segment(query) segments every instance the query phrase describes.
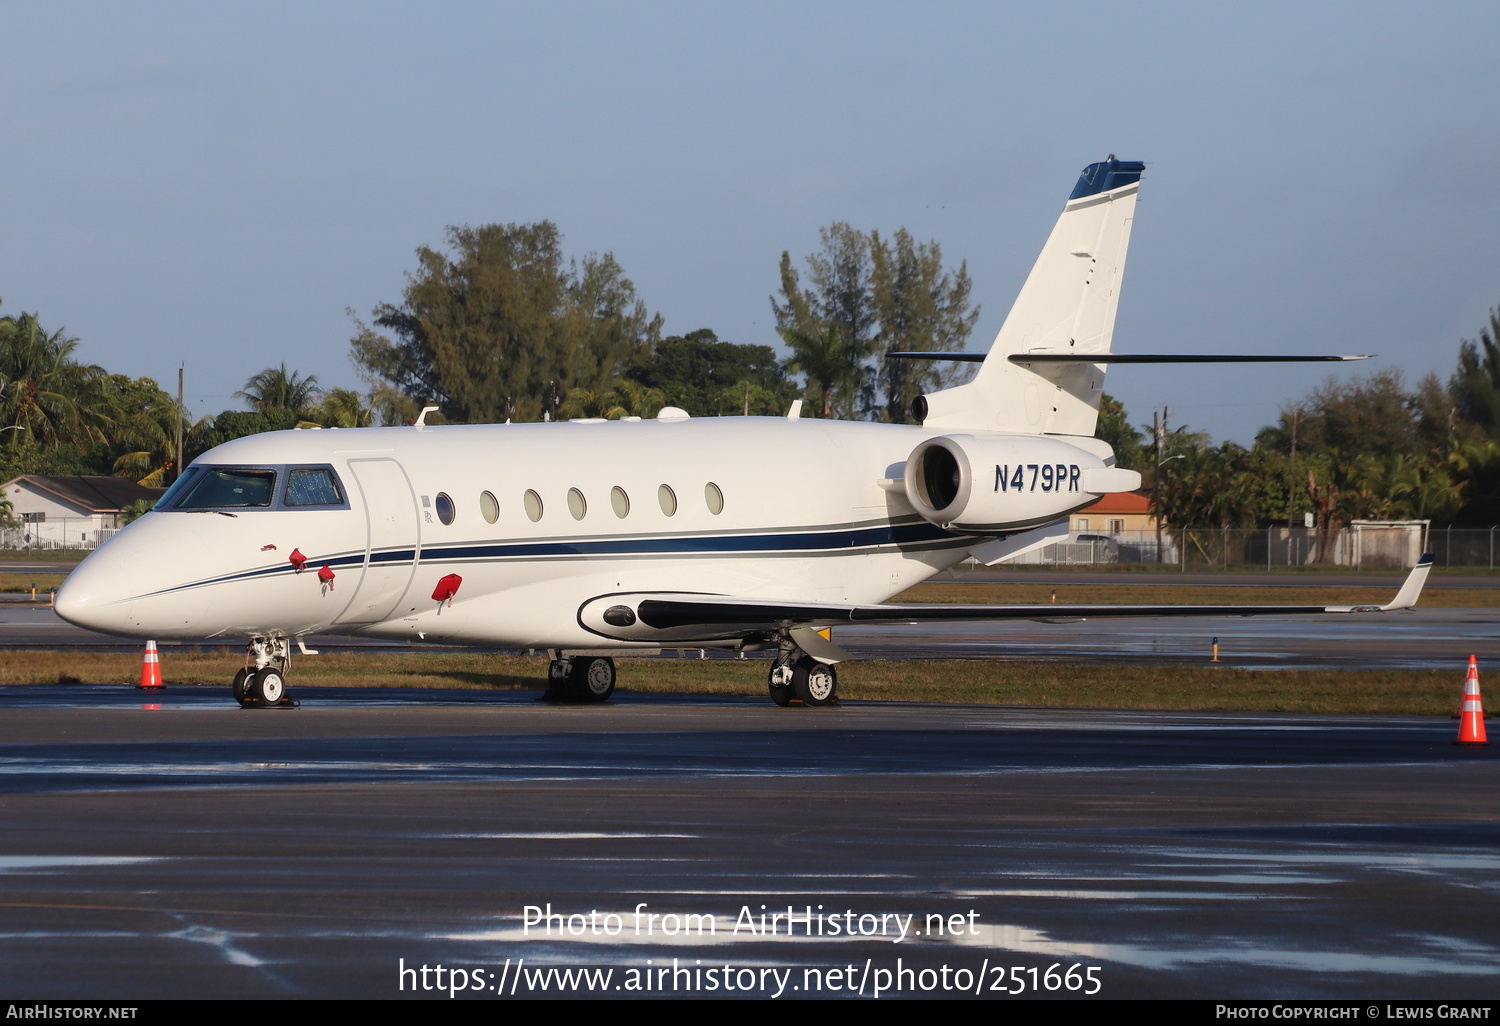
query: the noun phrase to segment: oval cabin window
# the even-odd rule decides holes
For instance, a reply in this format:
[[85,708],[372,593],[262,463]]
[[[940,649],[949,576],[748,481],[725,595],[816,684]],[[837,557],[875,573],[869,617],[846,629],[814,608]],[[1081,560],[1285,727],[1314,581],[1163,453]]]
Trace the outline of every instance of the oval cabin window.
[[677,509],[677,501],[674,491],[668,486],[664,484],[658,488],[658,497],[660,506],[664,514],[670,517],[674,515]]
[[617,517],[623,519],[628,515],[630,506],[628,495],[621,487],[617,486],[611,489],[611,503],[613,510]]
[[576,488],[572,488],[568,491],[567,500],[569,511],[575,520],[582,520],[586,514],[587,508],[585,499],[581,491]]
[[485,491],[480,494],[479,503],[482,514],[487,523],[492,524],[497,522],[499,515],[499,505],[494,495],[490,491]]
[[724,507],[724,498],[721,490],[715,483],[709,482],[705,488],[705,501],[710,512],[715,515],[721,514]]
[[524,496],[524,504],[526,513],[529,519],[534,522],[539,522],[543,514],[543,504],[541,498],[535,490],[527,490]]
[[436,497],[434,504],[440,521],[445,525],[451,525],[455,518],[456,512],[453,500],[445,493],[439,493]]

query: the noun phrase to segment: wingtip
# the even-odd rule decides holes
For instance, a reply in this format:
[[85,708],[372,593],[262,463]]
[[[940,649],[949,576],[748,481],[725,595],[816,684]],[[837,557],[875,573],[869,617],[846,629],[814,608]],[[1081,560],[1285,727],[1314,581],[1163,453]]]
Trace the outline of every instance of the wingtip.
[[1385,609],[1399,609],[1410,608],[1416,604],[1428,574],[1434,563],[1433,553],[1424,553],[1412,569],[1393,601]]

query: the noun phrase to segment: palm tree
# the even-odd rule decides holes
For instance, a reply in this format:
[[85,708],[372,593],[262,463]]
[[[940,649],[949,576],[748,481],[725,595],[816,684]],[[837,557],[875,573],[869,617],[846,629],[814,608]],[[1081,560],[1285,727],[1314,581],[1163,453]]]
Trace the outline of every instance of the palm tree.
[[59,443],[89,444],[101,440],[112,420],[106,405],[87,401],[103,371],[100,367],[81,365],[71,358],[79,340],[64,335],[61,329],[48,336],[34,314],[24,314],[0,318],[0,419],[9,430],[5,444],[12,447],[28,443],[48,445]]
[[323,426],[346,428],[366,427],[373,423],[376,411],[373,406],[366,403],[366,397],[353,389],[333,388],[325,392],[314,416]]
[[666,403],[665,397],[659,389],[648,387],[628,378],[623,378],[616,381],[611,388],[623,416],[654,417]]
[[558,409],[558,419],[598,418],[613,419],[635,416],[639,417],[654,416],[666,402],[660,390],[646,387],[630,379],[616,380],[609,391],[597,392],[582,388],[571,388],[566,400]]
[[288,371],[283,362],[279,368],[268,368],[250,378],[247,382],[245,389],[235,393],[235,397],[245,399],[254,410],[283,409],[302,416],[310,411],[317,403],[323,394],[317,383],[316,376],[310,375],[304,377],[297,373]]
[[857,342],[851,343],[839,324],[828,323],[817,333],[793,328],[783,329],[779,332],[792,350],[792,357],[785,363],[788,369],[805,375],[809,386],[817,388],[820,396],[820,417],[830,418],[835,415],[834,392],[841,392],[851,397],[858,391],[867,346]]

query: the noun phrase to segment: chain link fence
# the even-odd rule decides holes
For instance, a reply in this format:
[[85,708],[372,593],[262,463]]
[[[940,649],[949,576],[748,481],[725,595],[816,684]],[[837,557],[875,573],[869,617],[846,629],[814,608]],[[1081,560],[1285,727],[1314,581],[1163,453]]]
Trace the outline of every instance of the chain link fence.
[[1322,533],[1314,528],[1206,529],[1177,529],[1074,534],[1068,540],[1025,554],[1010,562],[1021,564],[1064,566],[1151,564],[1186,570],[1265,568],[1324,565],[1398,569],[1411,567],[1424,552],[1433,552],[1438,567],[1495,568],[1500,557],[1500,526],[1485,528],[1436,527],[1422,521],[1392,522],[1356,521],[1344,528]]
[[0,529],[0,548],[11,551],[66,549],[92,550],[114,535],[123,525],[122,518],[115,516],[96,516],[92,517],[48,517],[44,519],[22,519]]

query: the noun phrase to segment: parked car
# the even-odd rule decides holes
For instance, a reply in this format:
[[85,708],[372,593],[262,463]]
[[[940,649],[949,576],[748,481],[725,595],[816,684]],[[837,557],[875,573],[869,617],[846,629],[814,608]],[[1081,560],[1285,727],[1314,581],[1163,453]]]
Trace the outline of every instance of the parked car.
[[1094,533],[1081,533],[1074,536],[1069,543],[1071,547],[1068,562],[1076,563],[1091,563],[1114,564],[1120,561],[1120,547],[1116,539],[1110,536]]

